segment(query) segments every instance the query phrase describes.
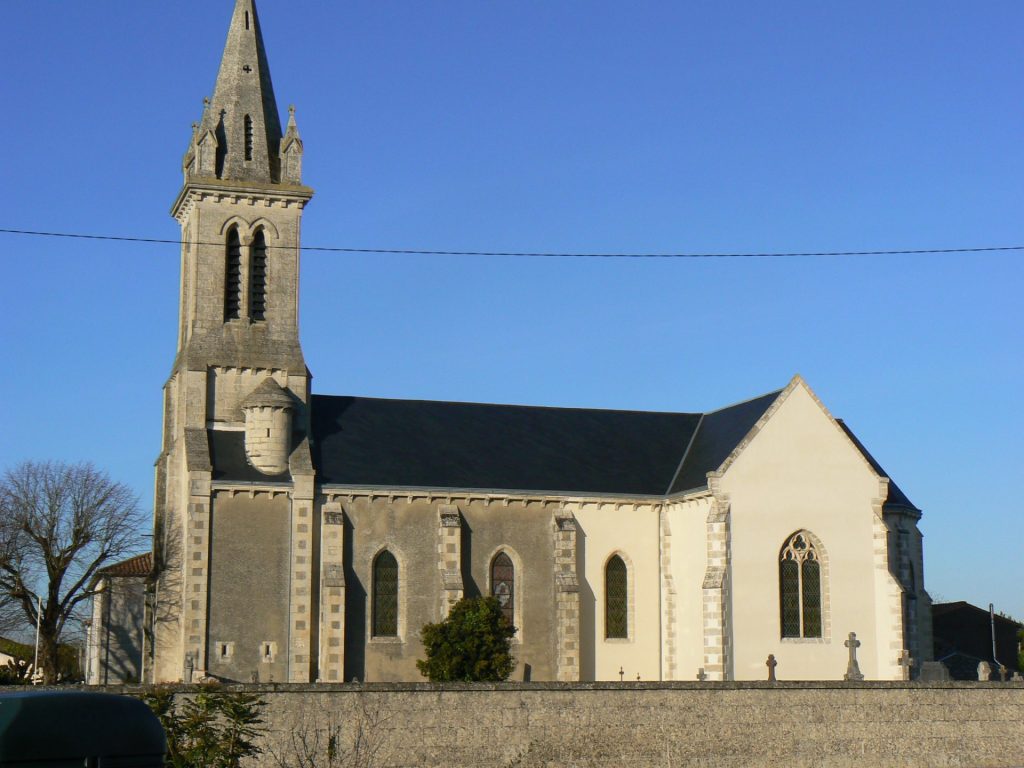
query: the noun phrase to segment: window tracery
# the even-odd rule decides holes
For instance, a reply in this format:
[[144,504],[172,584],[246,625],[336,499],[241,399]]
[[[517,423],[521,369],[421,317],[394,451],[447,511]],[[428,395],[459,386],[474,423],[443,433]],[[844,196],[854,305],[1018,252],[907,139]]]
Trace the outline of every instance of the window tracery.
[[799,532],[792,535],[781,550],[779,570],[780,592],[781,634],[783,638],[822,638],[822,591],[820,554],[806,532]]

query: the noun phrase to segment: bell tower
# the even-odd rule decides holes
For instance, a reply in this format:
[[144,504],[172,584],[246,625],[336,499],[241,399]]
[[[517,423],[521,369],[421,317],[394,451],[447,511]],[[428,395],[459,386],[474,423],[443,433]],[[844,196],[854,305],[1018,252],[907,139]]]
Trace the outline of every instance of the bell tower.
[[258,475],[279,484],[287,476],[289,498],[312,500],[313,477],[308,442],[309,375],[298,335],[299,266],[301,217],[314,191],[302,184],[302,144],[292,107],[283,131],[255,1],[236,0],[213,96],[205,99],[201,120],[194,124],[182,165],[184,183],[170,211],[181,227],[181,269],[177,350],[171,374],[164,388],[164,419],[162,449],[156,465],[154,549],[157,575],[152,603],[150,651],[154,680],[196,679],[206,673],[210,652],[209,579],[216,548],[211,543],[211,516],[216,492],[211,451],[217,432],[244,435],[245,459]]

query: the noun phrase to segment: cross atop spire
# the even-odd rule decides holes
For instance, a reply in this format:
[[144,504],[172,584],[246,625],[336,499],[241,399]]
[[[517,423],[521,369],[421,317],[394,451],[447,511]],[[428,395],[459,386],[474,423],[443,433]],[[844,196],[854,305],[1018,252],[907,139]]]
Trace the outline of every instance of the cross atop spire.
[[236,0],[234,11],[212,100],[198,132],[201,138],[211,132],[216,139],[216,176],[222,180],[273,183],[279,181],[279,152],[282,130],[264,43],[254,0]]

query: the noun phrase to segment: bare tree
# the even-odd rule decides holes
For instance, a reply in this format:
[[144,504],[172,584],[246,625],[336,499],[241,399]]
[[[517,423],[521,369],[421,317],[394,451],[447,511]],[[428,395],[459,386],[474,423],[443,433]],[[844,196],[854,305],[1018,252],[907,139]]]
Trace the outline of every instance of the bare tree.
[[[139,549],[142,518],[135,495],[125,485],[115,482],[89,463],[75,464],[26,462],[4,473],[0,485],[0,594],[18,604],[28,625],[39,625],[40,657],[44,684],[56,683],[59,666],[59,641],[66,624],[95,592],[97,571]],[[42,604],[41,618],[36,612],[39,600]]]
[[385,763],[390,756],[391,715],[384,712],[382,698],[369,699],[360,691],[353,710],[341,716],[328,708],[302,709],[280,735],[278,743],[268,746],[268,752],[278,768],[377,768]]

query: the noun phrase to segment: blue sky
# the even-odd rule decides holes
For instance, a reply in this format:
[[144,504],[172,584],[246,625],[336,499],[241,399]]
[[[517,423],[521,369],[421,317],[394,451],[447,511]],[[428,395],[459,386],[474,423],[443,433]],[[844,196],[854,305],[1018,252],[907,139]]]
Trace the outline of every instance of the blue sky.
[[[261,0],[260,11],[281,111],[295,102],[306,149],[306,181],[318,191],[303,220],[306,245],[484,250],[714,252],[901,249],[1024,244],[1024,62],[1019,43],[1024,7],[1020,2],[482,2],[321,2]],[[934,598],[989,603],[1024,618],[1021,522],[1024,256],[1020,253],[767,260],[639,261],[312,254],[304,254],[301,321],[305,353],[320,393],[687,411],[712,409],[780,387],[800,372],[836,416],[844,418],[925,514],[926,583]],[[173,3],[36,1],[5,6],[4,91],[10,114],[0,131],[5,154],[0,227],[172,238],[179,234],[167,212],[181,184],[180,159],[216,73],[232,2],[179,0]],[[0,333],[7,375],[0,377],[0,467],[28,458],[90,459],[152,503],[152,464],[159,446],[161,389],[174,355],[179,254],[174,246],[0,237]]]

